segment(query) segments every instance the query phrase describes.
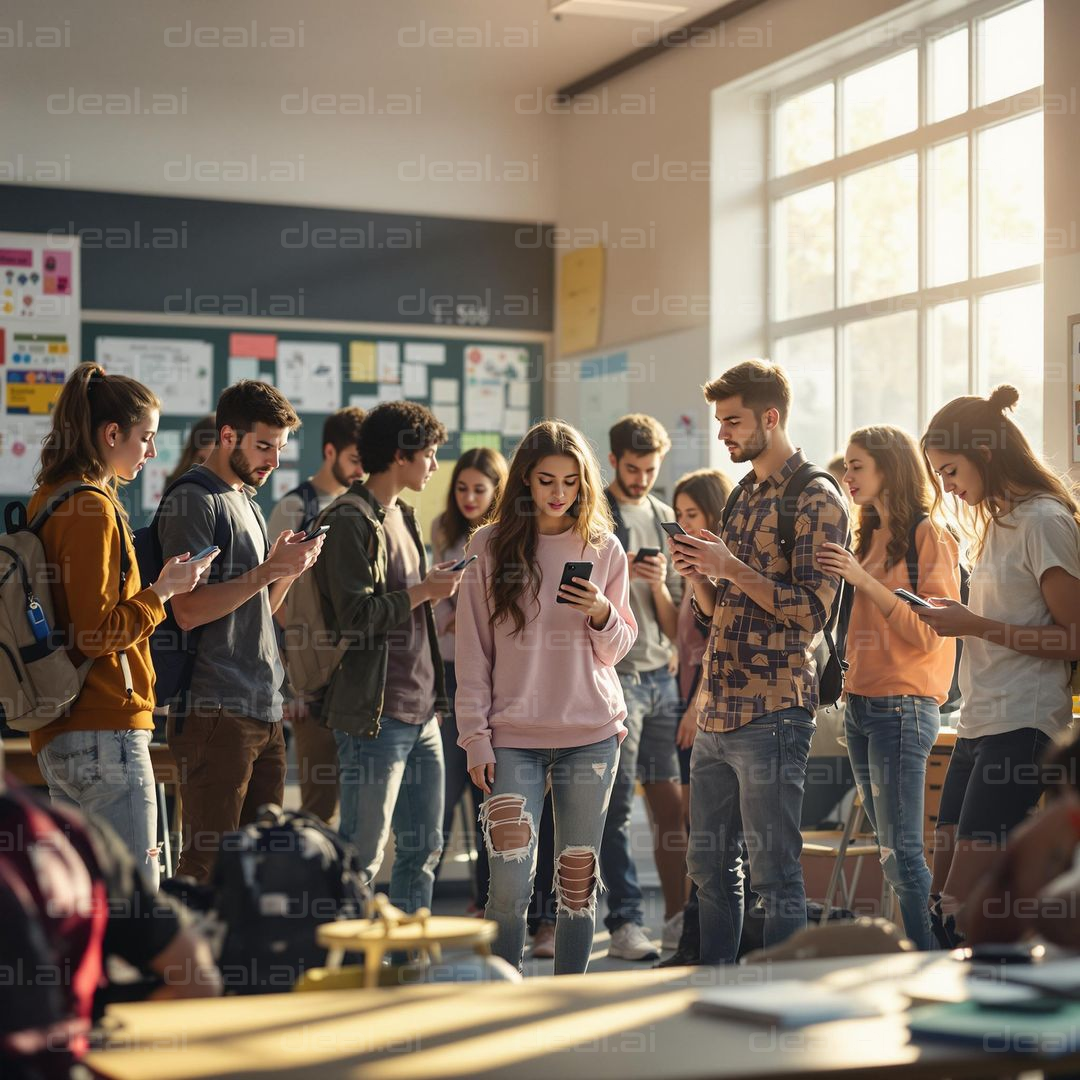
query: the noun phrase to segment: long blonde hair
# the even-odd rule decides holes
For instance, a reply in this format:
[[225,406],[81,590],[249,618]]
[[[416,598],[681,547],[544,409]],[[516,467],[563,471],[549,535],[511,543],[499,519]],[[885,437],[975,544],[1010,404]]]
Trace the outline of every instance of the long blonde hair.
[[557,455],[571,457],[577,462],[580,480],[578,496],[567,512],[575,518],[572,530],[585,545],[599,551],[607,541],[613,529],[613,521],[603,488],[599,464],[584,436],[565,422],[548,420],[535,424],[524,437],[513,455],[506,481],[492,515],[492,538],[490,547],[493,565],[497,568],[488,586],[493,625],[509,618],[513,623],[513,635],[521,634],[527,622],[522,600],[526,591],[537,608],[542,575],[535,570],[538,541],[537,520],[540,513],[528,489],[532,470],[544,458]]
[[1012,527],[999,520],[1011,507],[1002,508],[998,503],[1045,493],[1060,502],[1080,525],[1080,510],[1072,490],[1035,452],[1020,429],[1004,412],[1014,410],[1020,394],[1012,385],[1003,384],[994,389],[988,398],[965,396],[950,401],[932,419],[921,441],[925,467],[934,487],[934,512],[939,511],[943,503],[942,492],[926,452],[932,450],[960,455],[974,465],[982,480],[984,496],[981,502],[964,516],[960,523],[971,543],[968,555],[976,562],[984,547],[991,523]]

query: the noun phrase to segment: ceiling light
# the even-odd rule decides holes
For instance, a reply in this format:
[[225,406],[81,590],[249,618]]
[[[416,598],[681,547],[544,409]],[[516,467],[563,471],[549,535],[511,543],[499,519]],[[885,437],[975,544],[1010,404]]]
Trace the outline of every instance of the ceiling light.
[[579,15],[643,21],[660,22],[688,11],[687,5],[652,2],[648,0],[550,0],[550,10],[552,14],[565,15]]

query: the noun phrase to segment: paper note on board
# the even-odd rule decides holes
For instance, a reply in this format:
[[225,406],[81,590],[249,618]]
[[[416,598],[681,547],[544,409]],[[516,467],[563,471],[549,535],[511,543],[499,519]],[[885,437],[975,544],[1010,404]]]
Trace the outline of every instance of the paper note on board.
[[352,383],[372,383],[377,381],[377,370],[376,347],[375,342],[365,341],[351,341],[349,347],[349,378]]
[[0,419],[0,484],[5,492],[28,497],[34,485],[34,477],[40,462],[42,442],[52,426],[49,417],[23,416],[9,416]]
[[98,337],[95,343],[95,357],[108,373],[122,374],[135,379],[152,389],[162,402],[162,415],[181,416],[200,416],[210,412],[213,406],[212,398],[214,353],[212,344],[204,341],[181,339]]
[[277,387],[297,410],[326,413],[335,411],[341,407],[341,346],[335,343],[294,341],[279,341],[277,353]]
[[518,437],[525,435],[529,427],[529,412],[525,409],[506,409],[504,413],[504,420],[502,431],[503,435]]
[[446,404],[458,404],[460,400],[460,383],[457,379],[445,378],[435,378],[430,381],[432,402]]
[[407,362],[402,365],[402,391],[405,398],[411,400],[428,398],[428,368],[426,364]]
[[259,363],[257,359],[246,357],[230,357],[228,364],[228,380],[229,386],[241,380],[257,380],[259,376]]
[[599,341],[601,315],[603,302],[604,264],[604,249],[597,245],[564,253],[560,261],[558,302],[559,352],[564,355],[595,348]]
[[278,339],[276,334],[230,333],[229,338],[229,357],[244,357],[265,360],[272,360],[276,359]]
[[378,383],[386,384],[400,382],[400,347],[396,342],[379,341],[376,346]]
[[349,402],[350,407],[357,407],[362,409],[366,412],[371,410],[378,404],[380,400],[377,394],[355,394],[350,395]]
[[405,346],[405,354],[404,358],[407,363],[417,363],[429,365],[441,365],[445,363],[446,357],[446,346],[440,343],[407,342]]
[[530,385],[525,382],[510,382],[507,387],[507,408],[521,408],[528,409],[530,404]]
[[182,452],[183,434],[179,429],[160,430],[155,441],[157,456],[147,461],[140,472],[141,505],[144,512],[153,513],[157,508],[164,493],[168,477],[178,464]]
[[501,451],[502,445],[502,436],[497,432],[484,432],[466,431],[461,433],[460,442],[462,452],[472,449],[486,447]]
[[431,411],[440,422],[446,427],[448,434],[454,434],[460,430],[460,407],[456,404],[433,402],[431,406]]

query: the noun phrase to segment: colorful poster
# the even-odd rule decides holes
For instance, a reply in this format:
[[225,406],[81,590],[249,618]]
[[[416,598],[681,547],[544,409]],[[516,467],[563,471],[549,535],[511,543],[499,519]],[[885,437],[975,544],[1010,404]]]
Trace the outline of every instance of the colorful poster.
[[5,403],[8,414],[18,414],[42,416],[50,415],[67,377],[66,369],[45,369],[36,368],[27,370],[9,369],[6,374],[6,386]]
[[229,333],[229,357],[253,358],[259,360],[272,360],[276,359],[278,339],[276,335],[272,334],[246,333]]
[[60,295],[67,296],[71,294],[72,286],[71,268],[72,264],[72,253],[68,251],[47,251],[43,255],[43,290],[46,295]]
[[42,442],[50,429],[50,419],[33,416],[9,416],[0,420],[0,475],[5,493],[15,494],[23,498],[28,497],[33,488],[35,474],[39,466]]

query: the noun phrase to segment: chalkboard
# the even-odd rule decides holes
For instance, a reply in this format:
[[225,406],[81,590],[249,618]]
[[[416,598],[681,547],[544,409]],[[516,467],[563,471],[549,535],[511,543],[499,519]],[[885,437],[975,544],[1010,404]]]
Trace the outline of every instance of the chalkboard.
[[[432,377],[458,380],[461,405],[465,398],[464,373],[466,349],[475,343],[487,347],[505,346],[528,353],[528,409],[530,422],[543,414],[543,346],[535,343],[523,344],[509,340],[497,343],[488,341],[474,343],[468,339],[423,337],[395,334],[323,333],[291,329],[286,325],[270,331],[260,329],[259,333],[278,333],[281,339],[338,344],[342,353],[342,405],[350,405],[350,396],[375,394],[375,385],[350,381],[349,346],[354,341],[396,342],[404,350],[406,343],[438,344],[445,347],[445,364],[430,367]],[[229,336],[233,333],[252,333],[248,326],[139,325],[85,321],[82,325],[82,357],[94,359],[98,337],[152,338],[208,342],[213,348],[213,401],[229,382]],[[406,496],[418,506],[425,525],[442,506],[451,465],[461,453],[463,442],[475,441],[476,433],[453,432],[437,454],[442,466],[423,497]],[[290,441],[299,444],[299,461],[282,461],[281,470],[295,470],[301,480],[318,471],[322,458],[321,429],[327,413],[301,412],[302,425]],[[123,487],[120,494],[135,528],[149,520],[150,510],[143,505],[141,478]],[[197,415],[162,416],[159,429],[165,438],[185,437]],[[259,491],[258,502],[268,517],[274,503],[271,480]],[[497,432],[501,452],[509,457],[521,436]],[[27,499],[27,491],[0,496],[0,502],[13,498]],[[430,404],[430,398],[412,398],[423,404]],[[275,366],[267,364],[268,374]]]

